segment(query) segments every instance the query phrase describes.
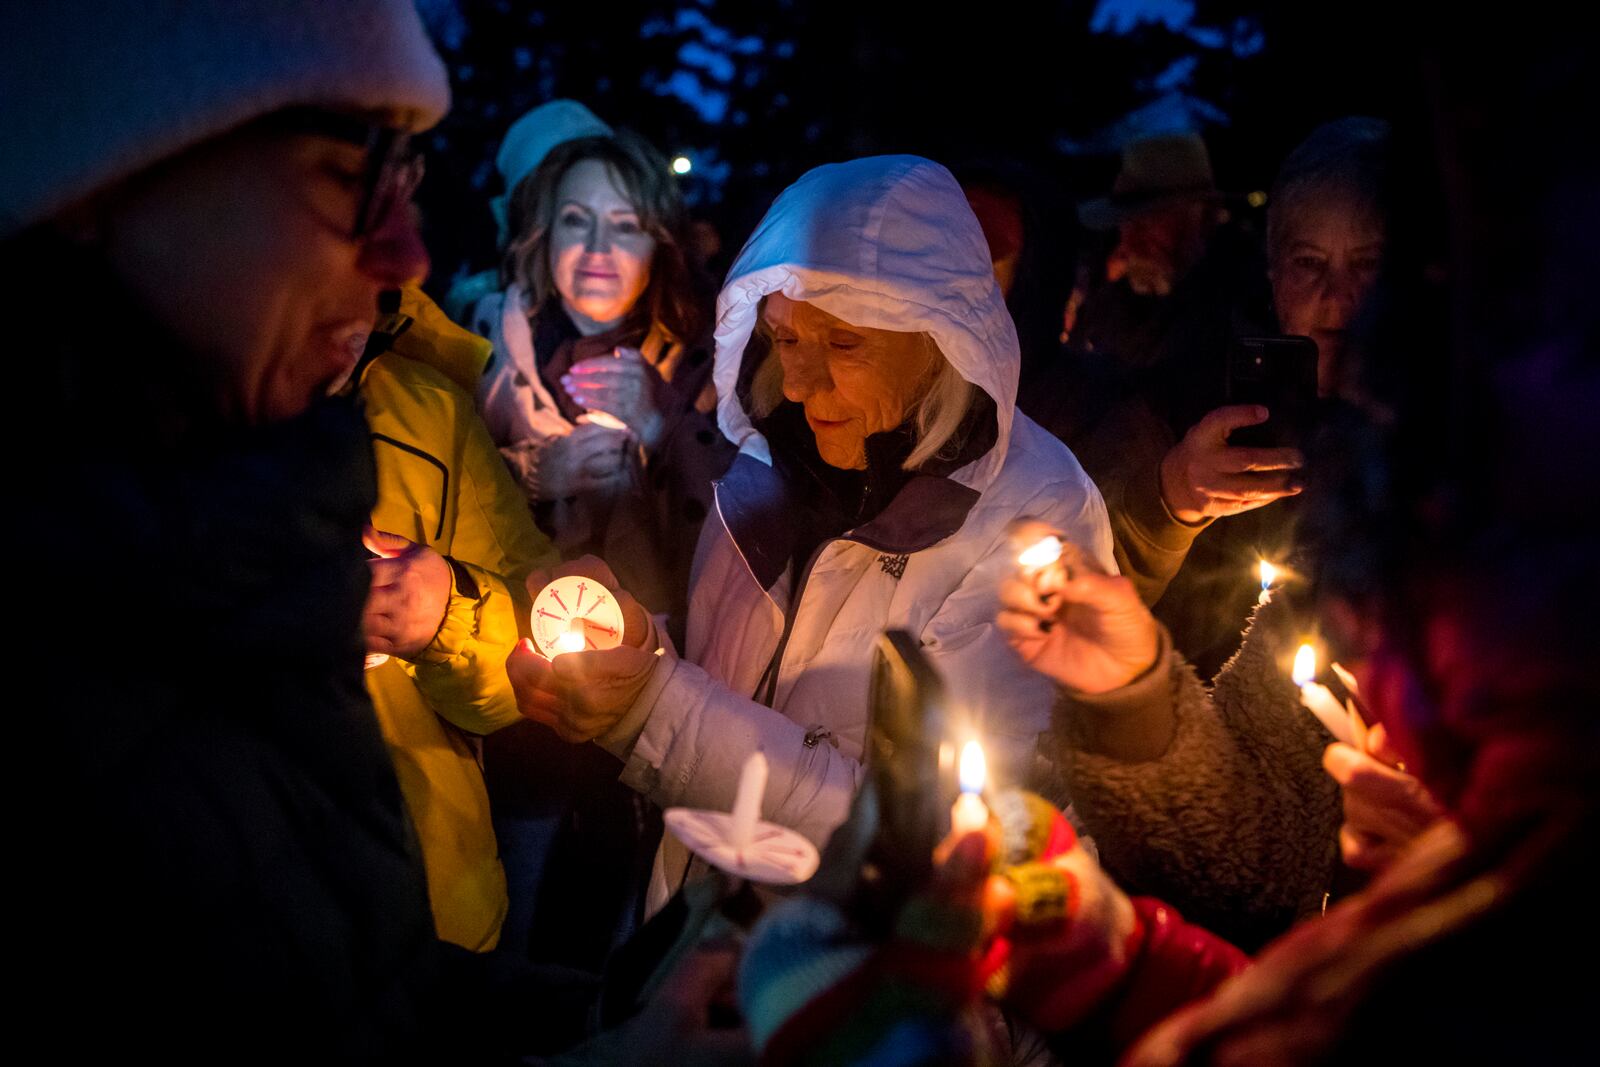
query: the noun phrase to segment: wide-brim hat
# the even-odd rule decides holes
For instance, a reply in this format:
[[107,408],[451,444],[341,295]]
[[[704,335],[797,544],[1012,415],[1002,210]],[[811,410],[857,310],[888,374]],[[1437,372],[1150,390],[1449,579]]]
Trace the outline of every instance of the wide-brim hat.
[[1110,195],[1079,203],[1078,210],[1080,222],[1089,229],[1108,230],[1137,215],[1176,203],[1198,200],[1219,201],[1225,198],[1216,185],[1207,147],[1197,133],[1156,135],[1132,141],[1123,147],[1121,164]]

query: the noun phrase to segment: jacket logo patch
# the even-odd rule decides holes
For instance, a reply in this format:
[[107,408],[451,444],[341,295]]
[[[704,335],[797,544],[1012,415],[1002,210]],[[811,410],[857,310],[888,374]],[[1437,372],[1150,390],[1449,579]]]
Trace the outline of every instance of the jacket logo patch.
[[908,554],[883,554],[878,557],[878,561],[883,572],[897,580],[902,578],[909,558]]

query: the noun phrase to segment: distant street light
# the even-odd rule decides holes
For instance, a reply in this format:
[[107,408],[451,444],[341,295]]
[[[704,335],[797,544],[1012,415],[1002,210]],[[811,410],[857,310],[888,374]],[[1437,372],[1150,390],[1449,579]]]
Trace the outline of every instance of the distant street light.
[[692,161],[685,155],[678,155],[673,158],[671,162],[671,167],[674,173],[680,175],[688,174],[692,169]]

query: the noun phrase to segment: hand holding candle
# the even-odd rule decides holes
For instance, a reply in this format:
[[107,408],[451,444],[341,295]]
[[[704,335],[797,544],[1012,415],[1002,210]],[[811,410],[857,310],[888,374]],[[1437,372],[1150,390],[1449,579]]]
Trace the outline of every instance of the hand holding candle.
[[659,445],[666,419],[658,406],[657,394],[662,383],[659,372],[648,363],[638,349],[618,346],[611,355],[587,359],[574,364],[562,379],[562,386],[573,401],[587,409],[586,419],[593,424],[628,431],[650,451]]
[[1087,693],[1104,693],[1136,679],[1155,663],[1160,647],[1160,629],[1128,579],[1106,574],[1093,557],[1042,522],[1024,520],[1011,530],[1018,553],[1016,573],[1000,585],[998,625],[1009,643],[1028,664],[1067,689]]
[[632,735],[609,738],[663,659],[651,618],[620,584],[608,567],[595,557],[584,557],[548,571],[537,571],[527,577],[526,586],[534,603],[530,621],[531,638],[518,642],[505,664],[520,713],[552,728],[563,739],[574,743],[599,739],[602,744],[631,745]]

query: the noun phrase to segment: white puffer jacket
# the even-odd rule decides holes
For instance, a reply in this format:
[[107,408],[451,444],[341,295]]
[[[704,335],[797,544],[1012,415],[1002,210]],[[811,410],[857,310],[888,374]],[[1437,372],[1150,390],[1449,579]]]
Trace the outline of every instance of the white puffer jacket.
[[[846,815],[860,776],[869,722],[869,675],[876,638],[892,627],[916,635],[945,680],[957,715],[967,714],[987,748],[997,782],[1023,777],[1050,715],[1051,684],[1019,662],[996,627],[998,584],[1016,566],[1006,527],[1020,516],[1035,516],[1066,531],[1107,569],[1114,569],[1111,536],[1101,495],[1066,447],[1015,409],[1020,357],[1015,329],[994,281],[985,240],[958,184],[944,167],[917,157],[891,155],[815,168],[782,194],[744,247],[718,300],[715,365],[721,429],[741,452],[716,491],[716,511],[702,531],[691,589],[686,657],[667,656],[623,721],[602,743],[626,761],[623,780],[662,806],[730,807],[743,761],[759,747],[771,765],[762,814],[822,844]],[[789,557],[785,487],[738,396],[740,369],[763,297],[775,292],[812,304],[857,326],[929,333],[954,367],[995,401],[994,446],[946,477],[918,474],[870,521],[822,544],[806,573],[796,575]],[[681,883],[688,856],[669,834],[658,857],[648,900],[652,911]],[[774,684],[761,684],[775,655],[781,655]]]

